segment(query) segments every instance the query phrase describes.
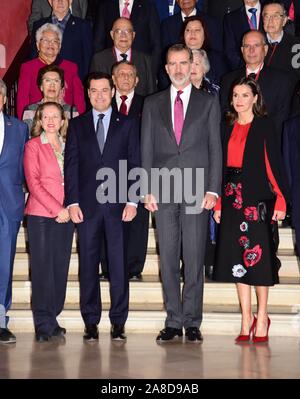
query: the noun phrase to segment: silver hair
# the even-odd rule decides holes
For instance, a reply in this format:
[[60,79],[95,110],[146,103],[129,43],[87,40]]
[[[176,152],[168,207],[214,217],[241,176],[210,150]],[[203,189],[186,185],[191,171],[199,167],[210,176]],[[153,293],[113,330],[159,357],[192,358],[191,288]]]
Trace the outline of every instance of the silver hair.
[[57,34],[60,42],[60,46],[61,46],[62,40],[62,33],[60,29],[55,25],[50,23],[47,23],[43,25],[36,31],[36,41],[37,43],[41,40],[42,36],[45,31],[52,31]]
[[0,89],[4,97],[6,97],[7,93],[7,87],[5,83],[1,78],[0,80]]
[[194,58],[194,55],[198,55],[202,59],[202,63],[204,70],[204,75],[209,72],[210,68],[210,64],[206,51],[202,49],[193,49],[192,52]]
[[254,32],[258,33],[261,37],[263,41],[264,46],[265,45],[269,44],[267,43],[267,39],[266,36],[261,31],[257,30],[250,30],[244,34],[242,40],[242,45],[243,47],[246,36]]

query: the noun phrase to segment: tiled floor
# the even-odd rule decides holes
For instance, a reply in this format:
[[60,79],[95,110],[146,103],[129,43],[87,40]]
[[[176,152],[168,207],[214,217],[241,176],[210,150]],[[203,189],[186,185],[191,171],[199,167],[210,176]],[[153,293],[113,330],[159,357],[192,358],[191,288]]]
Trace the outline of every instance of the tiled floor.
[[111,342],[108,333],[100,334],[99,342],[85,343],[80,333],[68,333],[65,340],[56,339],[48,343],[39,344],[34,341],[34,335],[28,333],[24,334],[18,333],[17,338],[17,344],[8,346],[0,345],[0,378],[48,378],[72,378],[76,379],[93,378],[101,379],[154,378],[181,378],[206,379],[215,378],[252,379],[285,378],[300,379],[300,338],[271,337],[269,344],[252,345],[254,344],[235,345],[233,336],[205,336],[203,344],[187,344],[183,342],[160,344],[155,343],[155,334],[129,334],[126,343]]

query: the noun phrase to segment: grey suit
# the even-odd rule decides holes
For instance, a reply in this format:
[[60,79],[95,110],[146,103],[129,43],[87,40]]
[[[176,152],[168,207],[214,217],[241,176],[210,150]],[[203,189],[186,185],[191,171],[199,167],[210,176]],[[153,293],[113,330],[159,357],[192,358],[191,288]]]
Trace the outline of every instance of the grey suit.
[[[136,50],[132,49],[132,55],[131,60],[137,68],[137,74],[139,78],[139,81],[135,89],[136,93],[142,96],[146,96],[155,92],[156,90],[156,85],[154,76],[151,65],[151,59],[149,55],[143,53]],[[98,71],[104,72],[110,74],[113,64],[117,62],[117,60],[112,48],[111,48],[98,52],[93,56],[90,69],[91,72]]]
[[[32,0],[32,10],[28,20],[28,24],[29,32],[31,32],[33,27],[34,22],[40,19],[49,17],[52,11],[51,7],[48,0]],[[72,14],[77,17],[84,18],[86,17],[88,4],[88,0],[72,0]]]
[[[189,167],[195,172],[196,168],[204,168],[204,193],[208,191],[220,193],[222,161],[220,133],[220,112],[217,99],[209,94],[192,88],[184,123],[181,139],[179,147],[176,142],[172,125],[170,89],[165,90],[149,97],[145,100],[142,118],[142,133],[141,144],[142,166],[147,171],[149,176],[151,168],[180,168],[181,172]],[[203,289],[203,267],[206,237],[208,211],[196,214],[186,214],[187,204],[184,200],[180,203],[171,202],[167,204],[159,203],[156,218],[160,256],[160,264],[165,306],[167,311],[166,327],[179,328],[200,327],[202,319]],[[185,265],[185,282],[181,301],[180,286],[180,254],[182,244],[183,258]],[[193,176],[193,188],[199,183]]]

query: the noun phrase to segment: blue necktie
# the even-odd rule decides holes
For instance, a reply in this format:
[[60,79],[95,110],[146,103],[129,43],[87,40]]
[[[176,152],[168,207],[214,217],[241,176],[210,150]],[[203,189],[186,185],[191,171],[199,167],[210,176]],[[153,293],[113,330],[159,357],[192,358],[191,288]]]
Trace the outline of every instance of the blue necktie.
[[248,11],[252,14],[250,19],[251,23],[251,29],[257,29],[257,20],[256,15],[257,9],[255,8],[250,8]]
[[99,118],[97,124],[96,131],[97,139],[99,147],[101,154],[103,153],[104,144],[105,142],[104,131],[104,127],[102,119],[103,119],[105,115],[103,114],[99,114],[98,117]]

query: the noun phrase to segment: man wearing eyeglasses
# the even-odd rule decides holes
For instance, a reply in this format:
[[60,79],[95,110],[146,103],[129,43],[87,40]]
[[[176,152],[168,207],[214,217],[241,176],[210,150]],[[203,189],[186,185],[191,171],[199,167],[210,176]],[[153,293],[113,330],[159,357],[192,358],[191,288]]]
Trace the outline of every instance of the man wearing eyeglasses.
[[160,23],[158,14],[155,6],[150,0],[105,0],[99,4],[95,17],[94,30],[94,52],[96,52],[112,47],[112,38],[110,34],[114,21],[121,17],[129,18],[133,24],[136,35],[133,45],[133,49],[149,54],[152,58],[152,63],[153,69],[156,73],[160,64],[161,47],[160,38]]
[[243,38],[241,50],[244,61],[246,65],[242,68],[225,75],[221,82],[220,98],[222,111],[224,114],[229,110],[230,106],[228,100],[228,96],[232,83],[237,79],[247,76],[251,76],[259,83],[266,106],[268,115],[273,118],[277,129],[276,134],[279,146],[281,142],[282,123],[288,118],[290,112],[291,100],[294,87],[287,72],[278,70],[267,65],[265,58],[268,52],[268,44],[263,33],[254,29],[245,34]]
[[113,41],[113,47],[96,53],[92,59],[90,70],[93,71],[101,71],[110,74],[113,64],[119,61],[130,61],[136,66],[138,77],[138,82],[136,88],[136,93],[142,96],[148,95],[156,91],[155,73],[152,68],[152,64],[150,56],[132,48],[136,34],[134,30],[132,22],[126,18],[118,18],[114,23],[110,34]]
[[[87,75],[92,55],[92,31],[90,23],[78,17],[75,17],[71,12],[70,7],[72,4],[72,0],[48,0],[52,8],[52,14],[47,18],[43,18],[33,23],[32,36],[33,39],[38,28],[47,23],[55,24],[61,31],[63,36],[60,53],[61,57],[77,64],[80,77],[82,81]],[[31,55],[33,59],[37,56],[37,49],[35,40],[32,40],[32,44]]]
[[300,49],[300,39],[284,32],[284,27],[286,24],[288,19],[284,5],[274,1],[264,6],[262,14],[264,30],[265,30],[269,46],[265,61],[267,65],[273,67],[284,70],[290,73],[291,78],[295,80],[295,84],[299,80],[300,68],[295,56]]

